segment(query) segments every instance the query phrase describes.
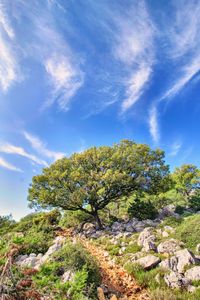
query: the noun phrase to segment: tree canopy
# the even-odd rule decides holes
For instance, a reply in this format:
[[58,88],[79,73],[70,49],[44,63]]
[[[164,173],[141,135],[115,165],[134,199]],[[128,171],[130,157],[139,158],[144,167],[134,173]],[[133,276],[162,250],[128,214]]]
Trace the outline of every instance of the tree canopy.
[[175,187],[178,192],[188,199],[189,199],[190,196],[195,194],[200,191],[200,171],[195,165],[191,164],[185,164],[180,167],[175,169],[174,173],[173,174],[173,179],[175,183]]
[[64,158],[57,161],[49,167],[43,169],[42,174],[33,177],[29,190],[29,198],[30,206],[40,207],[44,208],[59,207],[65,210],[70,210],[74,211],[79,210],[86,212],[94,217],[99,227],[102,227],[98,212],[111,202],[114,202],[122,196],[128,196],[134,192],[140,193],[157,194],[161,191],[167,190],[169,186],[169,167],[165,164],[164,157],[164,152],[158,149],[153,151],[148,145],[142,144],[137,144],[132,141],[125,140],[111,147],[107,146],[95,147],[89,149],[81,153],[76,153],[69,157]]

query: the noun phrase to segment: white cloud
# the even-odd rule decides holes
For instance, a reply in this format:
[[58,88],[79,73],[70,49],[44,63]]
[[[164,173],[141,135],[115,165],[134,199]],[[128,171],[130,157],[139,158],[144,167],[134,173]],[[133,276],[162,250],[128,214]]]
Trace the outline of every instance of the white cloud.
[[53,88],[51,99],[46,102],[45,105],[46,107],[50,105],[57,99],[59,106],[63,111],[69,109],[69,105],[72,98],[83,84],[83,73],[72,64],[69,57],[57,54],[55,54],[46,60],[45,65],[45,69],[49,76],[49,81]]
[[171,149],[169,155],[174,156],[176,156],[180,150],[182,146],[182,142],[180,141],[176,141],[172,144]]
[[51,159],[56,160],[63,158],[66,154],[62,152],[50,151],[52,150],[47,149],[46,145],[37,137],[27,132],[23,132],[24,135],[26,139],[37,152],[42,155]]
[[0,157],[0,167],[13,171],[21,172],[23,171],[19,168],[18,168],[10,163],[4,159],[5,158]]
[[16,81],[19,80],[19,68],[15,51],[14,50],[15,46],[14,45],[14,41],[15,36],[13,28],[12,28],[6,15],[4,7],[1,1],[0,2],[0,86],[3,91],[7,91],[11,84]]
[[171,16],[171,28],[167,22],[169,44],[168,51],[168,55],[171,60],[175,62],[176,66],[175,71],[172,77],[176,77],[168,89],[163,95],[160,100],[169,99],[173,97],[181,91],[197,74],[200,70],[200,33],[199,29],[200,25],[200,3],[192,0],[190,1],[186,1],[182,0],[182,1],[175,3],[174,13],[175,15],[174,21]]
[[139,99],[144,92],[150,80],[153,71],[153,67],[155,60],[154,39],[156,31],[147,9],[145,2],[142,1],[135,5],[134,10],[132,10],[122,19],[117,20],[119,24],[119,33],[117,39],[116,45],[114,49],[114,54],[116,58],[120,60],[124,64],[128,71],[129,75],[125,83],[126,92],[126,96],[122,103],[122,112],[124,112],[132,107]]
[[144,89],[146,85],[150,78],[152,71],[151,67],[147,66],[144,65],[144,66],[141,65],[138,70],[134,71],[136,72],[132,74],[127,83],[127,90],[126,92],[127,96],[123,101],[121,108],[122,108],[122,112],[124,112],[134,105],[140,97],[144,91]]
[[150,109],[149,114],[149,130],[154,142],[157,143],[159,141],[160,137],[158,122],[158,117],[157,108],[154,106]]
[[45,166],[49,166],[48,165],[45,161],[40,159],[34,155],[27,153],[23,148],[12,145],[13,144],[1,144],[0,147],[0,152],[10,154],[14,154],[22,156],[27,158],[34,162],[34,163]]

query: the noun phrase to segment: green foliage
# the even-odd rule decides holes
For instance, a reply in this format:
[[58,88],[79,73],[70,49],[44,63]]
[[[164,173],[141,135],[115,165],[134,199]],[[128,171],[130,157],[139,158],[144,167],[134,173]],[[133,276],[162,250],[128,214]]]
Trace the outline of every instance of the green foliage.
[[7,216],[0,216],[0,236],[9,231],[14,227],[15,223],[15,222],[12,217],[13,216],[9,215]]
[[184,242],[186,247],[190,249],[195,249],[197,244],[200,243],[200,215],[192,215],[194,216],[189,216],[183,219],[181,223],[176,227],[176,232],[174,236],[176,238]]
[[[93,299],[96,291],[97,286],[100,284],[100,276],[99,271],[97,265],[95,261],[85,249],[79,244],[72,244],[71,242],[67,242],[67,244],[54,255],[54,259],[50,262],[42,266],[40,271],[33,278],[36,285],[39,290],[45,291],[47,286],[51,286],[50,292],[53,299],[57,299],[61,300],[68,295],[70,299],[74,300]],[[74,274],[73,279],[65,283],[62,282],[61,278],[65,271],[71,270]]]
[[75,153],[70,157],[59,160],[49,167],[44,169],[41,175],[34,176],[29,191],[29,202],[31,206],[47,208],[52,207],[60,207],[66,210],[73,210],[71,211],[81,210],[93,216],[100,227],[102,226],[97,212],[101,210],[111,202],[116,201],[123,196],[128,196],[135,191],[153,194],[157,194],[162,190],[163,192],[169,189],[170,181],[169,172],[169,168],[164,161],[164,152],[160,150],[151,150],[149,146],[142,144],[137,144],[131,141],[124,141],[111,147],[94,147],[81,153]]
[[189,207],[195,211],[199,211],[200,209],[200,195],[193,195],[195,196],[191,196],[188,202]]
[[165,218],[162,223],[161,226],[161,227],[168,226],[176,227],[180,224],[181,224],[183,220],[182,218],[179,218],[172,216]]
[[76,227],[80,225],[82,223],[87,221],[87,222],[91,221],[91,217],[86,213],[83,211],[65,211],[65,212],[59,223],[60,226],[68,228],[72,227]]
[[180,167],[175,169],[175,170],[172,177],[175,183],[175,187],[178,192],[188,199],[189,199],[189,197],[198,191],[200,187],[200,171],[195,165],[189,164],[185,164]]
[[139,219],[140,220],[151,219],[155,219],[158,213],[155,207],[151,201],[147,200],[148,201],[138,199],[136,198],[129,207],[128,210],[129,216],[131,217],[135,217]]
[[184,213],[185,209],[185,207],[180,205],[177,205],[175,209],[175,213],[177,213],[181,215]]

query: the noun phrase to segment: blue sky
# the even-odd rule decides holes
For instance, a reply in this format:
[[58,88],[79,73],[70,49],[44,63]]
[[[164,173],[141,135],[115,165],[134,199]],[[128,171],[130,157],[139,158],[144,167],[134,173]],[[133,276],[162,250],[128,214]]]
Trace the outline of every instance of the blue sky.
[[173,168],[184,163],[200,164],[199,116],[200,112],[199,90],[200,68],[200,2],[191,0],[168,1],[162,0],[147,1],[121,0],[85,0],[32,0],[0,0],[0,215],[11,213],[17,219],[29,212],[27,205],[27,190],[33,176],[40,173],[41,169],[57,159],[75,152],[79,152],[93,145],[110,145],[123,139],[133,139],[137,142],[148,143],[152,148],[160,147],[166,151],[166,161]]

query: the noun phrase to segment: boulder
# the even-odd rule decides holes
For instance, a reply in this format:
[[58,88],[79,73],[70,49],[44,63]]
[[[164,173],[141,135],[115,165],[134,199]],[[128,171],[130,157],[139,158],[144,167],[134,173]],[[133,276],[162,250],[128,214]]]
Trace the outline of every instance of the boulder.
[[166,283],[169,286],[167,287],[174,288],[187,288],[189,286],[190,282],[190,281],[183,276],[183,275],[173,271],[171,272],[169,273],[171,274],[166,274],[164,277],[164,279]]
[[148,252],[152,251],[157,252],[157,247],[155,243],[154,244],[155,238],[155,236],[151,236],[149,237],[144,241],[142,251],[147,252]]
[[64,242],[66,238],[61,236],[57,236],[59,237],[56,237],[53,244],[44,255],[41,260],[42,264],[43,263],[48,260],[49,260],[50,257],[63,246]]
[[196,266],[190,269],[185,272],[185,277],[189,280],[193,280],[191,281],[196,280],[200,280],[200,266]]
[[118,222],[114,222],[111,227],[111,229],[113,232],[117,232],[120,231],[118,232],[124,231],[125,227],[125,224]]
[[153,227],[146,227],[140,234],[137,241],[138,245],[143,247],[142,251],[147,252],[152,251],[150,250],[156,251],[157,249],[157,248],[154,242],[155,242],[156,238],[154,234],[153,233]]
[[161,259],[153,255],[148,255],[146,256],[141,258],[135,261],[135,263],[141,265],[144,269],[145,270],[149,270],[155,267],[159,264],[160,260]]
[[131,233],[135,231],[132,225],[132,222],[128,222],[125,226],[125,231],[127,232],[131,232]]
[[136,232],[140,232],[143,231],[143,230],[146,226],[144,222],[143,221],[139,221],[134,225],[134,229]]
[[196,263],[196,260],[192,252],[187,249],[183,249],[176,252],[175,255],[165,260],[160,263],[160,267],[173,270],[174,272],[183,273],[184,273],[185,267]]
[[138,246],[142,246],[141,247],[143,246],[146,239],[150,237],[152,237],[152,240],[154,240],[155,236],[154,237],[153,232],[154,228],[152,227],[146,227],[140,234],[137,241]]
[[161,219],[162,219],[169,216],[177,216],[179,215],[175,213],[176,206],[172,204],[166,206],[160,210],[159,209],[159,213],[158,218]]
[[196,248],[196,252],[199,253],[200,253],[200,244],[197,244]]
[[160,243],[157,248],[158,253],[167,253],[172,254],[178,250],[182,249],[180,247],[180,242],[174,239],[170,239]]

